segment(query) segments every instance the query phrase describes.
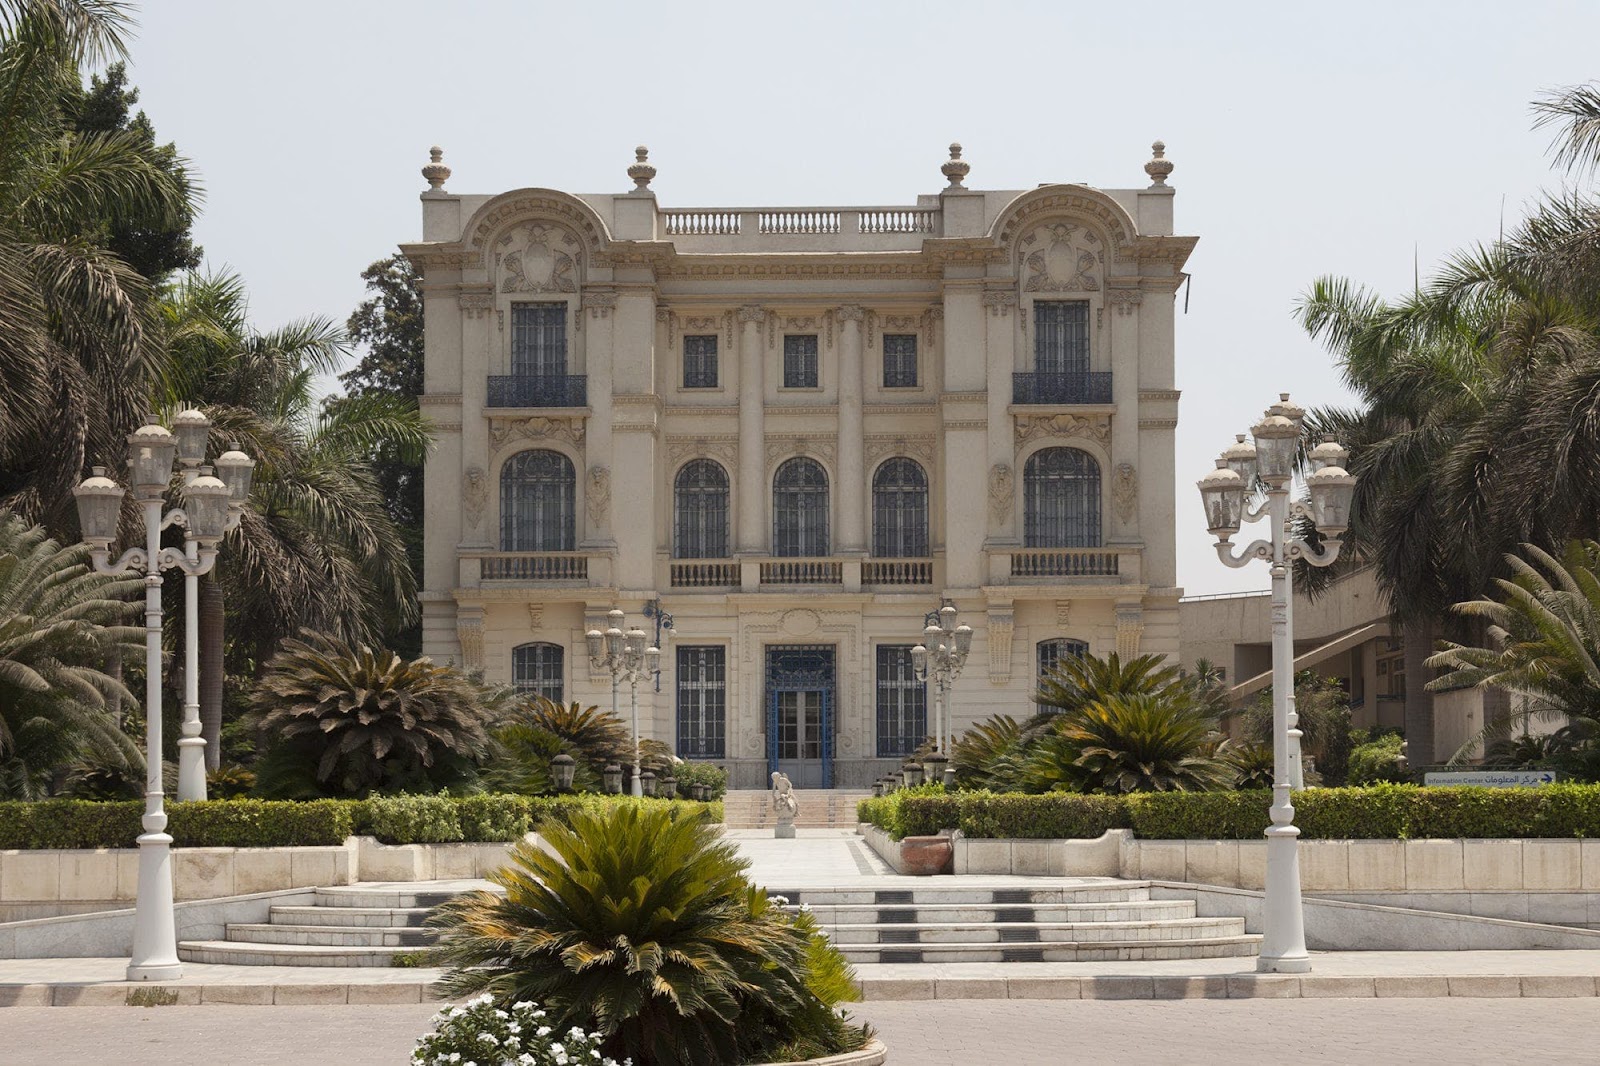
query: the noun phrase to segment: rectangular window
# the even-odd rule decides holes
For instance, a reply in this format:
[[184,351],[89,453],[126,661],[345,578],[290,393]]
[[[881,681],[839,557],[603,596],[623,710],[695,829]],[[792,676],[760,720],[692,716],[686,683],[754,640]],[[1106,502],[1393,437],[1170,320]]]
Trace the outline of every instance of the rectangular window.
[[565,377],[567,373],[567,348],[566,339],[567,305],[563,303],[516,303],[512,305],[511,374],[518,377]]
[[886,335],[882,336],[884,365],[883,384],[884,388],[913,388],[918,386],[917,337],[913,334],[903,335]]
[[513,688],[517,693],[542,696],[558,704],[564,701],[564,688],[563,649],[558,645],[543,642],[519,646],[513,650]]
[[1036,300],[1034,304],[1035,370],[1042,375],[1087,375],[1090,367],[1089,336],[1089,305],[1087,301],[1054,301]]
[[685,336],[683,340],[683,389],[713,389],[718,388],[717,335]]
[[816,335],[785,335],[784,343],[783,388],[818,388],[818,339]]
[[677,650],[677,754],[684,758],[725,758],[726,710],[726,649],[721,646],[680,646]]
[[911,645],[879,645],[877,649],[876,696],[877,727],[876,734],[876,749],[878,758],[899,758],[912,754],[927,736],[927,682],[916,680],[912,668]]

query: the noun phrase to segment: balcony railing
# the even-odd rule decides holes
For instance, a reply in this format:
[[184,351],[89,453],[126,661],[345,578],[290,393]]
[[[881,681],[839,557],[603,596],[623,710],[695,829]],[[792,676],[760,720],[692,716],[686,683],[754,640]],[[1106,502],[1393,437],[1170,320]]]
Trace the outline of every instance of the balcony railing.
[[942,233],[942,213],[938,207],[908,206],[844,206],[840,207],[812,207],[674,208],[660,211],[661,231],[666,237],[686,239],[691,246],[707,243],[696,238],[712,238],[708,246],[726,246],[730,243],[740,244],[768,237],[868,237],[873,247],[914,249],[924,238]]
[[1110,404],[1112,400],[1112,372],[1067,373],[1038,372],[1013,374],[1013,403],[1039,405]]
[[1115,549],[1067,548],[1020,548],[1011,550],[1011,576],[1022,578],[1051,577],[1094,577],[1115,576],[1119,575],[1119,551]]
[[486,553],[481,556],[481,577],[486,580],[551,581],[587,581],[589,554],[577,552],[541,552],[537,553]]
[[586,375],[491,375],[488,379],[486,406],[490,408],[542,408],[583,407],[587,405]]
[[696,560],[692,561],[675,561],[670,564],[670,586],[677,588],[735,587],[741,583],[741,567],[737,562],[721,560]]
[[931,559],[872,559],[862,561],[862,584],[881,586],[923,586],[933,584],[933,563]]
[[786,558],[761,561],[760,566],[760,580],[762,585],[839,585],[843,583],[843,562],[837,559],[817,558]]

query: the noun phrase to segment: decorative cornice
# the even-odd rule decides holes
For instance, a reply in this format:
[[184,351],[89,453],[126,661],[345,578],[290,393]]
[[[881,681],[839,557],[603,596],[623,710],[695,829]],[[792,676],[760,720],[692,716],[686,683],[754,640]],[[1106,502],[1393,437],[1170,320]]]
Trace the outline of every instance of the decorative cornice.
[[1178,423],[1176,418],[1169,419],[1139,419],[1139,429],[1145,429],[1168,430],[1175,429]]
[[1083,415],[1072,413],[1064,413],[1035,415],[1018,413],[1015,417],[1018,446],[1024,445],[1036,439],[1081,437],[1092,440],[1108,448],[1111,440],[1111,421],[1109,415]]
[[428,393],[419,397],[419,404],[423,406],[438,405],[459,405],[462,401],[462,395],[458,393]]
[[1169,402],[1178,402],[1182,395],[1180,390],[1140,390],[1138,396],[1140,403]]

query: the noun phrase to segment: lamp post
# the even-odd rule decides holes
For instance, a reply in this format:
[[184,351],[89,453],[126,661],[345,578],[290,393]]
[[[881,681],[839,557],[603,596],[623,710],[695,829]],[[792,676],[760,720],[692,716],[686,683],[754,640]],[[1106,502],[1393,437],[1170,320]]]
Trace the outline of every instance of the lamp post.
[[[655,625],[655,637],[653,646],[659,649],[664,647],[662,638],[664,633],[669,640],[676,636],[673,616],[662,608],[660,598],[645,602],[642,611],[645,618],[653,620]],[[658,665],[654,672],[654,688],[659,694],[661,670]]]
[[633,761],[630,792],[634,797],[643,796],[643,783],[640,776],[640,740],[638,716],[637,687],[640,680],[659,669],[660,651],[655,647],[646,647],[647,635],[636,627],[625,632],[621,628],[625,618],[623,610],[614,609],[608,613],[608,629],[603,632],[595,628],[586,633],[586,642],[592,668],[609,672],[612,679],[612,701],[613,715],[617,714],[618,689],[621,680],[627,680],[630,686],[633,739]]
[[[1294,826],[1291,793],[1296,753],[1291,735],[1293,650],[1290,615],[1292,562],[1297,558],[1319,567],[1331,565],[1338,557],[1357,480],[1341,467],[1348,452],[1329,439],[1309,452],[1314,470],[1306,479],[1310,503],[1289,500],[1302,430],[1304,410],[1283,395],[1252,429],[1253,448],[1241,438],[1216,461],[1216,468],[1198,482],[1210,532],[1215,536],[1218,559],[1236,569],[1255,559],[1266,560],[1271,566],[1274,780],[1267,853],[1264,937],[1257,963],[1259,972],[1303,973],[1311,969],[1306,949],[1297,849],[1298,829]],[[1235,554],[1230,539],[1245,521],[1257,521],[1266,518],[1271,537],[1250,543]],[[1324,539],[1320,550],[1290,535],[1288,524],[1295,515],[1309,518]],[[1246,507],[1259,481],[1266,491],[1264,502]]]
[[958,679],[970,652],[973,631],[968,625],[956,625],[957,608],[948,603],[925,617],[924,642],[911,649],[914,678],[919,681],[933,681],[935,689],[935,750],[949,751],[951,711],[949,703],[953,683]]
[[[127,980],[171,980],[182,976],[182,966],[177,957],[171,856],[162,778],[161,641],[163,617],[161,597],[162,569],[181,569],[190,580],[210,570],[217,558],[217,546],[248,492],[248,474],[243,489],[212,476],[211,468],[202,466],[203,443],[196,454],[194,419],[178,425],[183,435],[177,438],[152,418],[129,436],[129,468],[136,498],[144,511],[146,547],[131,547],[112,563],[109,552],[117,534],[124,489],[98,467],[74,490],[84,541],[90,546],[92,565],[99,574],[142,574],[146,590],[146,750],[147,774],[142,833],[137,839],[140,855],[135,923]],[[184,507],[163,513],[164,499],[172,478],[174,460],[181,451],[185,452]],[[160,547],[161,531],[171,524],[185,528],[185,549]],[[199,757],[203,796],[203,742],[185,746]],[[194,610],[191,605],[189,645],[195,647]],[[238,468],[224,468],[224,476],[237,477]],[[186,691],[197,694],[192,673]],[[193,740],[199,740],[197,714]]]

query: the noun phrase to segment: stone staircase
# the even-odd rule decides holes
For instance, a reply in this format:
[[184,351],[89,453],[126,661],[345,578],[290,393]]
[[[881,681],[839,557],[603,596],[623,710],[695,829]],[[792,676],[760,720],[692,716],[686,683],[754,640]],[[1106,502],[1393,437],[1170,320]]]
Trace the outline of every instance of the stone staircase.
[[[871,791],[849,790],[806,790],[796,789],[794,793],[799,810],[794,825],[800,828],[830,828],[853,829],[857,826],[856,806],[859,800],[870,797]],[[741,829],[772,828],[777,821],[772,807],[770,790],[729,790],[724,797],[724,823],[728,828]]]
[[1197,917],[1193,900],[1150,900],[1147,882],[1109,882],[1083,886],[1030,887],[932,886],[900,890],[838,889],[785,892],[770,889],[768,894],[787,898],[790,910],[805,904],[837,948],[853,963],[1056,962],[1162,960],[1257,955],[1261,936],[1246,934],[1244,918]]
[[432,942],[432,932],[421,927],[430,909],[456,893],[355,885],[317,889],[312,905],[272,906],[267,923],[236,923],[227,925],[223,941],[188,941],[178,943],[179,958],[184,961],[236,965],[347,966],[395,966],[395,956],[419,951]]

